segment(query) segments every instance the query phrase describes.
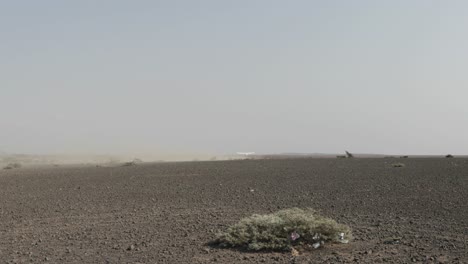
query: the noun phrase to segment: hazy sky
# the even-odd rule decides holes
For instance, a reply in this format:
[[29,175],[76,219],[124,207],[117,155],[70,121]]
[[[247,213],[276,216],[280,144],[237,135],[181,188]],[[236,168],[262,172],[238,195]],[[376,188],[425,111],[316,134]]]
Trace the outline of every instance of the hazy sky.
[[23,153],[97,153],[101,154],[144,153],[177,153],[226,154],[238,151],[273,152],[342,152],[346,149],[354,152],[397,154],[468,154],[468,1],[372,1],[274,1],[270,0],[212,1],[123,1],[113,0],[47,1],[0,1],[0,151]]

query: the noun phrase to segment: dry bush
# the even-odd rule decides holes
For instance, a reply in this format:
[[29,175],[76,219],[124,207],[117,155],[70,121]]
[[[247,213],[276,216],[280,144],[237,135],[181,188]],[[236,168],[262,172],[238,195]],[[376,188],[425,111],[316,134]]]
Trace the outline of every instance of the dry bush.
[[[226,232],[219,234],[215,242],[221,246],[228,247],[239,247],[254,251],[263,250],[289,250],[296,245],[311,245],[328,241],[345,243],[352,238],[351,229],[347,226],[336,222],[335,220],[321,216],[315,211],[311,209],[305,209],[293,208],[279,211],[275,213],[264,215],[255,214],[250,217],[242,219],[236,224],[228,228]],[[293,239],[293,235],[297,237]]]
[[137,165],[137,163],[133,161],[129,161],[131,162],[126,162],[121,165],[124,167],[129,166],[133,166]]
[[3,168],[3,169],[7,170],[8,169],[15,169],[20,168],[23,166],[19,163],[10,163]]
[[392,164],[392,167],[398,168],[403,167],[405,167],[405,164],[401,163],[396,163]]
[[454,158],[454,156],[450,154],[449,154],[444,157],[448,158]]

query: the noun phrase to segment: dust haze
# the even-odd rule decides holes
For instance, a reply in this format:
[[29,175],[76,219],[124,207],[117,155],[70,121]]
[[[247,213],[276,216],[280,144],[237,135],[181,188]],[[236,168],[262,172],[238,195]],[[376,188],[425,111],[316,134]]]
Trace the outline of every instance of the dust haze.
[[0,29],[5,40],[0,43],[0,151],[7,154],[44,155],[54,160],[89,162],[114,159],[173,160],[188,160],[230,156],[237,152],[275,153],[343,153],[345,149],[358,153],[393,155],[423,155],[466,154],[468,125],[467,88],[468,80],[464,71],[467,67],[468,22],[466,2],[441,3],[394,1],[387,3],[371,4],[364,1],[349,3],[299,1],[295,6],[276,0],[267,5],[259,3],[186,3],[183,8],[177,3],[140,2],[58,3],[28,3],[28,9],[17,3],[2,3],[0,7]]

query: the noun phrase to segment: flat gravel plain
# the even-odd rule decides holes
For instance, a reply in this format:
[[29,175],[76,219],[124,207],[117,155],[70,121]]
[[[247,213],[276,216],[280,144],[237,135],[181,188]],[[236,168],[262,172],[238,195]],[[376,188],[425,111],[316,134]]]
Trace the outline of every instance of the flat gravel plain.
[[[44,168],[24,168],[0,171],[0,263],[468,263],[468,159],[411,158],[407,159],[376,158],[372,159],[356,158],[352,159],[298,159],[157,163],[147,163],[125,167],[67,166]],[[247,252],[235,249],[223,249],[209,246],[217,233],[242,218],[255,213],[268,213],[289,207],[313,208],[341,223],[348,224],[353,230],[354,240],[347,244],[327,244],[321,249],[300,252],[298,257],[286,252]],[[391,165],[402,162],[406,166],[397,168]]]

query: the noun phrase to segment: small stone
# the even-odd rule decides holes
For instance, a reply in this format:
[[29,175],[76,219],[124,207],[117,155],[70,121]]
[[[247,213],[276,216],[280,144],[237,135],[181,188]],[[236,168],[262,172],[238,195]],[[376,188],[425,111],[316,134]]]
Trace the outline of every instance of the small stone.
[[130,251],[135,249],[135,247],[133,244],[131,245],[127,248],[127,251]]
[[295,250],[297,249],[292,248],[291,251],[291,255],[294,256],[299,256],[299,251]]

